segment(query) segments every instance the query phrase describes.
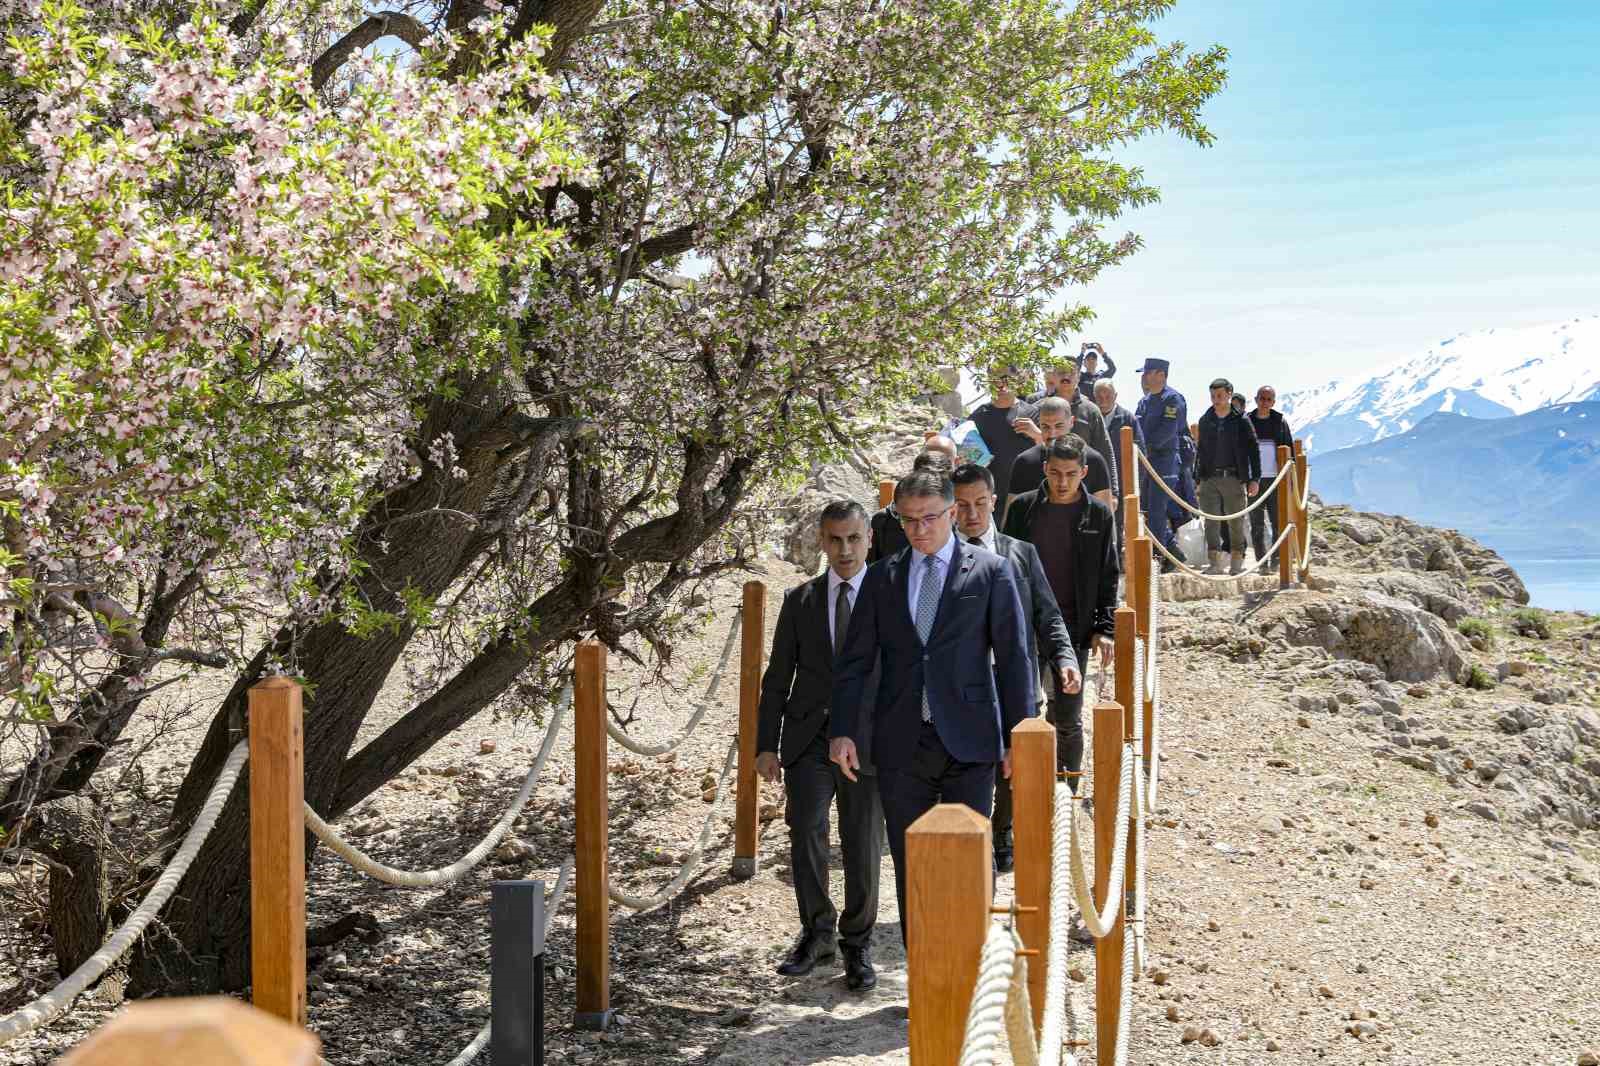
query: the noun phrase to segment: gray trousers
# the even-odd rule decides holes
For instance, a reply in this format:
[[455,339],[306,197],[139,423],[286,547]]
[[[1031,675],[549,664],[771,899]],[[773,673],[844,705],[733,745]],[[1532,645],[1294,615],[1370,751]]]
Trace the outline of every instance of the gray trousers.
[[[1198,487],[1198,506],[1209,513],[1230,514],[1243,509],[1248,501],[1244,484],[1235,476],[1213,476],[1201,481]],[[1211,520],[1205,520],[1205,533],[1208,552],[1230,551],[1242,555],[1250,542],[1245,516],[1239,516],[1227,522],[1229,545],[1225,549],[1222,539],[1223,523]]]
[[[879,827],[883,822],[877,781],[871,776],[858,774],[858,780],[851,783],[828,757],[828,733],[824,727],[793,764],[785,768],[786,820],[789,829],[793,884],[802,927],[813,934],[830,938],[837,929],[840,943],[847,947],[869,947],[879,905],[880,838]],[[842,915],[834,906],[829,889],[829,814],[836,801],[845,879],[845,897]]]

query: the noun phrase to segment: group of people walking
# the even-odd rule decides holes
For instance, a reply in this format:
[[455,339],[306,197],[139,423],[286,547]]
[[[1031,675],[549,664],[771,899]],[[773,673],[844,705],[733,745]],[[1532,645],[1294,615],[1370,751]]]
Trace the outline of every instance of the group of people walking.
[[[991,820],[997,873],[1013,867],[1009,740],[1015,724],[1042,711],[1057,730],[1058,766],[1075,790],[1083,759],[1083,673],[1094,660],[1110,663],[1120,562],[1120,484],[1142,475],[1141,496],[1150,532],[1176,556],[1175,528],[1190,517],[1152,483],[1157,477],[1176,494],[1218,514],[1239,511],[1276,472],[1276,445],[1292,439],[1269,386],[1258,391],[1256,412],[1239,412],[1230,382],[1213,381],[1210,407],[1191,432],[1185,398],[1167,384],[1168,361],[1150,358],[1138,369],[1144,394],[1132,413],[1118,403],[1114,363],[1098,344],[1047,372],[1045,390],[1029,394],[1024,376],[1003,367],[989,376],[990,399],[968,415],[991,456],[985,465],[961,461],[950,437],[931,433],[886,507],[871,515],[853,499],[830,502],[819,514],[817,533],[827,570],[785,594],[762,687],[756,769],[766,781],[784,782],[794,887],[802,930],[778,971],[800,977],[842,951],[847,986],[861,991],[877,984],[870,952],[879,899],[880,823],[886,827],[901,915],[906,914],[905,835],[911,823],[939,802],[964,803]],[[1206,530],[1212,570],[1241,570],[1247,535],[1242,517]],[[829,893],[829,816],[836,806],[845,878],[842,912]],[[1122,469],[1114,438],[1129,425],[1153,472]],[[1255,523],[1257,557],[1266,551],[1265,529]]]

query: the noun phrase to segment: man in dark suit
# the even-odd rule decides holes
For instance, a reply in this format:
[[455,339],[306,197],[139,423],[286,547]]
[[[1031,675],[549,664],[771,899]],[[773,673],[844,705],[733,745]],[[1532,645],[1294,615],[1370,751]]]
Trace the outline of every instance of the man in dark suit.
[[[957,529],[964,542],[1002,556],[1012,563],[1023,608],[1029,619],[1040,680],[1045,692],[1079,693],[1082,677],[1069,633],[1034,546],[1000,533],[992,520],[995,503],[992,476],[987,469],[972,463],[958,467],[953,478],[957,512]],[[998,873],[1010,872],[1014,864],[1012,828],[1012,792],[1007,778],[997,779],[992,826],[995,868]]]
[[950,478],[916,471],[898,482],[894,501],[910,543],[905,550],[868,568],[843,652],[835,664],[830,725],[830,756],[851,781],[861,765],[858,747],[866,731],[866,704],[873,672],[881,670],[870,716],[879,788],[895,870],[904,935],[906,829],[938,802],[964,803],[985,817],[991,812],[996,772],[1010,776],[1010,730],[1035,712],[1030,636],[1011,563],[1002,557],[960,543],[954,535],[954,490]]
[[[1004,534],[1034,545],[1067,627],[1077,660],[1086,670],[1092,651],[1098,646],[1104,664],[1112,650],[1118,569],[1114,518],[1109,506],[1084,490],[1086,445],[1074,435],[1051,442],[1046,452],[1045,485],[1013,499],[1004,524]],[[1060,767],[1074,773],[1081,770],[1083,751],[1081,687],[1074,693],[1052,691],[1047,715],[1058,731],[1058,759]],[[1068,778],[1076,791],[1076,778]]]
[[[874,512],[870,521],[871,542],[866,559],[868,565],[899,552],[907,546],[908,541],[892,505]],[[949,477],[954,470],[956,453],[954,443],[947,437],[934,437],[929,439],[912,464],[912,470],[928,470]]]
[[[847,982],[852,991],[874,988],[877,977],[869,953],[879,900],[880,849],[877,828],[882,813],[874,782],[848,779],[829,759],[827,726],[835,656],[842,647],[865,574],[865,559],[869,538],[865,509],[856,501],[836,501],[823,508],[819,520],[819,544],[829,563],[825,573],[786,592],[779,614],[769,663],[763,678],[759,711],[756,770],[769,783],[784,779],[794,888],[801,922],[800,937],[777,971],[784,976],[805,976],[821,961],[833,958],[836,929],[845,960]],[[845,874],[845,907],[840,916],[829,895],[829,813],[836,801]],[[859,757],[864,767],[870,765],[870,731],[864,734]]]

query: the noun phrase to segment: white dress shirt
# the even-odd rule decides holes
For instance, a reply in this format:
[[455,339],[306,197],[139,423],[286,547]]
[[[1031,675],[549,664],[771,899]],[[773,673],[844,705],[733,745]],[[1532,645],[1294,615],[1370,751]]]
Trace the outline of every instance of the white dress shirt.
[[[996,542],[996,528],[992,519],[985,531],[979,538],[980,546],[992,553],[997,553]],[[962,534],[962,541],[970,543],[969,538]]]
[[841,585],[846,586],[851,590],[846,594],[853,613],[867,568],[863,566],[853,577],[847,580],[842,578],[830,567],[828,571],[827,590],[827,615],[830,640],[837,647],[837,636],[835,632],[838,590]]
[[[908,583],[908,606],[913,623],[915,624],[918,599],[923,578],[927,568],[926,560],[930,557],[913,548],[911,554],[911,570]],[[956,531],[952,530],[952,534],[941,549],[931,558],[935,559],[934,575],[938,581],[941,592],[947,582],[949,571],[955,552]]]

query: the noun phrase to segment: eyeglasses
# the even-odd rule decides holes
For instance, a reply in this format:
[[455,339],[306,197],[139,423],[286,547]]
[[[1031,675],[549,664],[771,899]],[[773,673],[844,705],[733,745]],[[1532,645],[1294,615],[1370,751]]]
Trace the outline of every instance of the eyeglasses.
[[948,516],[953,508],[947,508],[924,516],[909,516],[903,513],[898,516],[903,527],[907,529],[932,530],[940,520]]

